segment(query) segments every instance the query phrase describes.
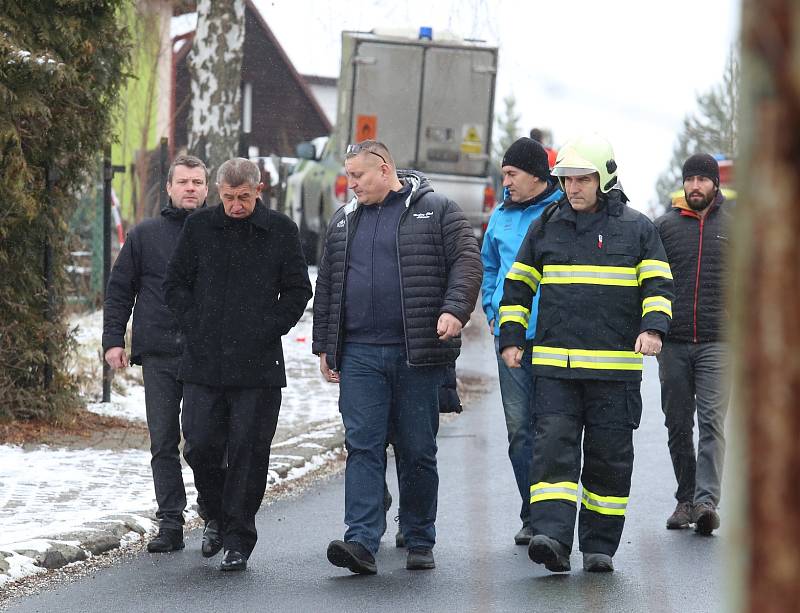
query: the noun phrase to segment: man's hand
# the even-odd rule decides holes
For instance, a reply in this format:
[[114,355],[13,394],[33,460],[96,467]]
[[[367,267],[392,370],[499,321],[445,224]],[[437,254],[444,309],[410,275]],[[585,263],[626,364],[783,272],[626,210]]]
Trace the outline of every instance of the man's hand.
[[660,336],[658,333],[651,331],[644,331],[637,337],[634,349],[636,353],[640,353],[646,356],[656,356],[661,351],[662,345],[662,341]]
[[326,360],[326,353],[319,353],[320,361],[320,370],[323,376],[327,382],[334,383],[340,383],[340,373],[336,371],[331,370],[328,366]]
[[112,347],[107,350],[104,357],[107,363],[114,369],[123,369],[127,367],[128,363],[128,358],[123,347]]
[[513,346],[508,346],[503,349],[501,353],[501,357],[508,368],[520,368],[522,357],[524,352],[521,348]]
[[439,340],[446,341],[459,335],[462,328],[461,322],[454,316],[448,313],[443,313],[439,318],[437,324],[437,332]]
[[493,319],[489,321],[488,324],[489,331],[492,336],[494,335],[494,326],[495,320]]

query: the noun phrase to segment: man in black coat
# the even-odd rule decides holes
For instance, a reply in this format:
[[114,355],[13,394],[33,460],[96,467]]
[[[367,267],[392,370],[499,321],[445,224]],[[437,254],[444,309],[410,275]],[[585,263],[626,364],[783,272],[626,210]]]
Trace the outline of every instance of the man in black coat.
[[114,369],[125,369],[129,361],[125,348],[125,331],[133,309],[132,343],[129,362],[142,365],[145,394],[146,415],[151,445],[151,464],[158,509],[159,533],[147,546],[149,552],[166,552],[183,548],[183,512],[187,504],[180,462],[180,414],[183,389],[178,377],[178,367],[183,344],[177,321],[165,304],[162,286],[168,262],[189,213],[205,205],[208,188],[208,172],[202,161],[194,156],[178,156],[170,166],[166,187],[170,199],[159,218],[146,219],[130,231],[111,271],[103,312],[104,321],[102,342],[105,359]]
[[[668,445],[678,486],[675,494],[677,505],[665,524],[668,529],[687,528],[693,523],[698,534],[709,535],[721,525],[717,509],[720,498],[725,445],[724,423],[729,401],[727,323],[726,291],[728,235],[731,212],[719,185],[719,165],[710,154],[700,153],[687,158],[682,170],[684,197],[674,198],[672,209],[655,221],[664,245],[674,278],[676,298],[673,307],[673,322],[659,358],[662,408],[668,433]],[[693,435],[695,412],[697,416],[699,440],[696,454]]]
[[372,140],[349,147],[344,166],[356,199],[335,213],[329,226],[316,285],[312,350],[320,357],[320,368],[327,381],[340,383],[339,405],[344,424],[347,461],[345,476],[345,523],[349,526],[343,539],[330,542],[327,552],[328,561],[356,573],[373,574],[377,571],[374,557],[385,529],[384,484],[387,433],[391,430],[399,464],[400,524],[408,551],[406,569],[415,570],[435,568],[433,553],[438,486],[436,459],[439,393],[446,369],[459,356],[461,328],[469,319],[479,291],[482,274],[478,245],[466,218],[456,204],[435,192],[426,178],[412,171],[398,172],[386,145]]
[[[220,165],[216,178],[222,205],[199,212],[188,221],[171,260],[164,285],[168,306],[177,318],[187,341],[179,371],[184,384],[184,456],[194,472],[196,486],[209,518],[201,553],[209,558],[225,547],[221,570],[243,570],[257,539],[255,516],[265,493],[271,442],[275,432],[281,400],[281,388],[287,386],[281,339],[299,320],[312,293],[296,225],[285,215],[268,209],[257,197],[261,190],[259,167],[244,158],[235,158]],[[227,469],[222,466],[227,453]]]

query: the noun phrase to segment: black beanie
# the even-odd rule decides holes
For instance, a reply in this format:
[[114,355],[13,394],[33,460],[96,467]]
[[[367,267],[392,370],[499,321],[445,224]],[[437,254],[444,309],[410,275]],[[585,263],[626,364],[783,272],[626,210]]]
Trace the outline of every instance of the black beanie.
[[508,165],[514,166],[524,171],[541,179],[546,180],[550,178],[549,165],[547,154],[542,145],[538,142],[530,138],[522,137],[513,143],[505,153],[502,160],[501,167]]
[[711,155],[704,153],[695,154],[688,158],[683,165],[682,174],[683,181],[692,176],[701,176],[709,178],[714,182],[715,186],[719,187],[719,167],[718,163]]

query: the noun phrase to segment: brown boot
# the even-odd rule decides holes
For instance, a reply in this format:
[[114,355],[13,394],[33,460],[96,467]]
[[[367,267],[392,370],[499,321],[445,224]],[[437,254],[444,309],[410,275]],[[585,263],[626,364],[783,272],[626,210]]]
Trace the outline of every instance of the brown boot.
[[693,509],[693,521],[696,525],[695,531],[702,535],[707,536],[711,535],[714,530],[720,528],[720,519],[715,507],[711,502],[702,502],[695,505]]
[[670,530],[688,528],[692,522],[692,502],[678,502],[674,511],[671,516],[667,519],[666,528]]

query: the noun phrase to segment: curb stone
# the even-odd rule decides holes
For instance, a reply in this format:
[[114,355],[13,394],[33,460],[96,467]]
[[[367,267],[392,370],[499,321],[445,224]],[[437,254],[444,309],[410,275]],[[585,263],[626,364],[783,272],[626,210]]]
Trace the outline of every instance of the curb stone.
[[[0,551],[0,586],[7,579],[10,566],[8,559],[18,555],[27,557],[38,567],[51,570],[98,555],[125,545],[155,531],[157,524],[153,510],[145,512],[109,515],[104,521],[87,522],[81,529],[48,537],[39,537],[35,540],[47,542],[45,550],[32,549],[21,544],[19,549],[7,544],[5,550]],[[318,430],[304,433],[273,444],[270,462],[268,483],[272,485],[286,478],[292,469],[303,467],[317,457],[344,447],[344,433],[341,423],[331,422]],[[11,581],[23,578],[15,577]]]

